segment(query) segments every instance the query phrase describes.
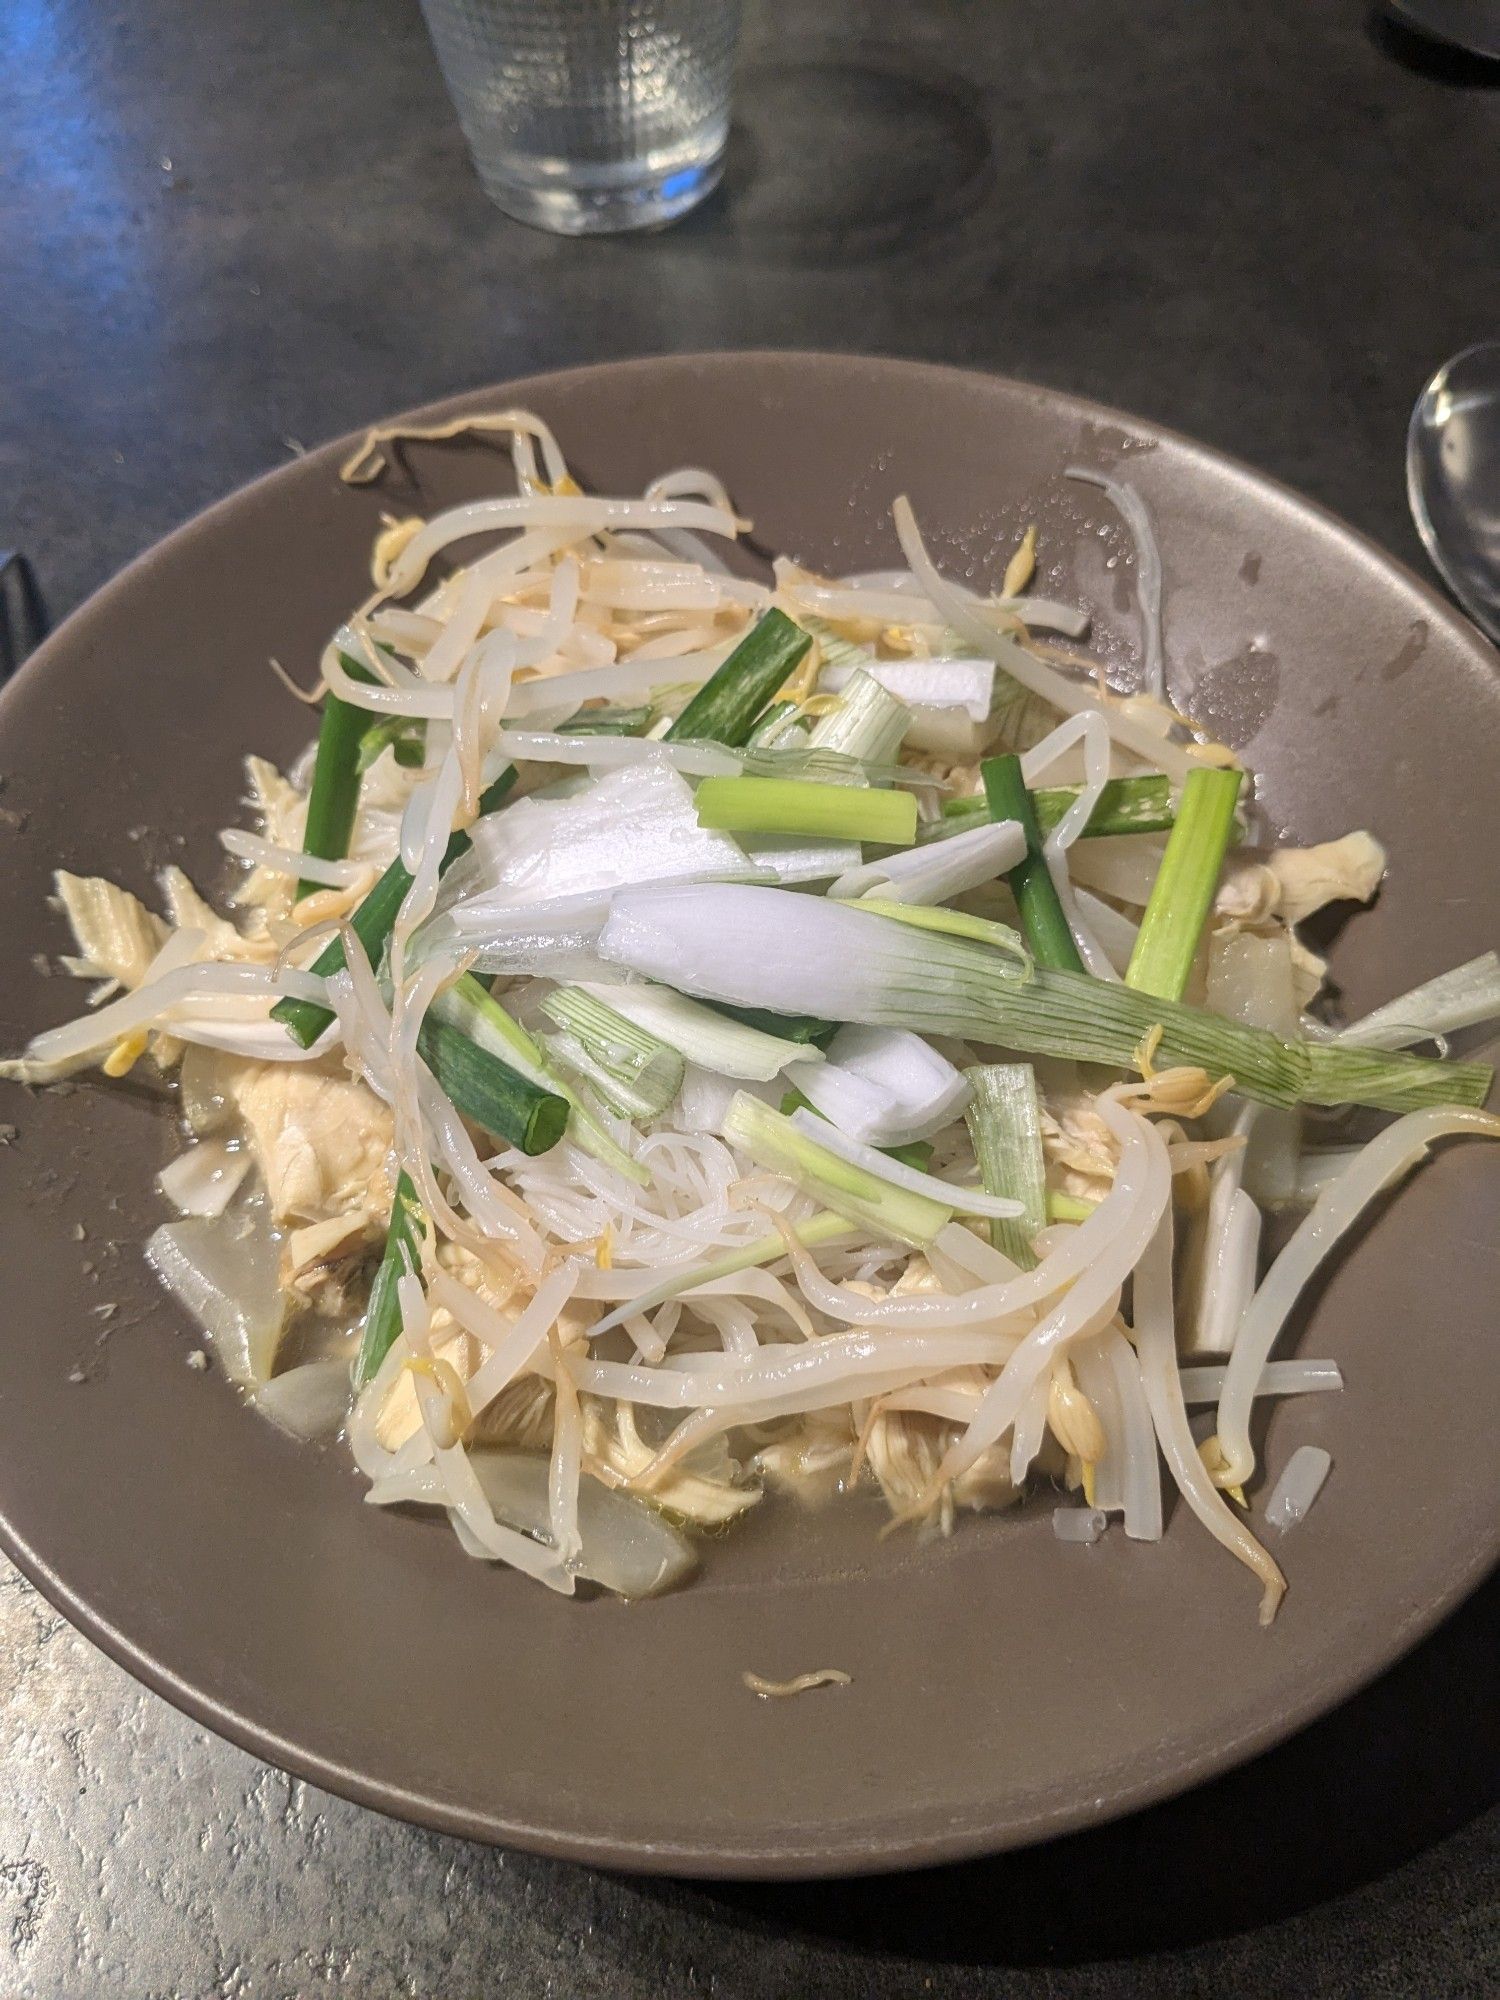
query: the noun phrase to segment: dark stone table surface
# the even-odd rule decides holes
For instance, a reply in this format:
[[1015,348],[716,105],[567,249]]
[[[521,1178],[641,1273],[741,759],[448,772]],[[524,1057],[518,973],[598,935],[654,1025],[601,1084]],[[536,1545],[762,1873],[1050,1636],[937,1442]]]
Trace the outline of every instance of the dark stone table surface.
[[[1419,563],[1402,493],[1402,436],[1412,396],[1443,356],[1500,328],[1500,101],[1496,69],[1424,48],[1350,0],[751,0],[727,185],[700,213],[661,237],[582,244],[524,232],[488,206],[473,179],[411,0],[8,0],[0,8],[0,544],[25,548],[59,614],[186,515],[306,444],[438,394],[549,366],[659,350],[792,345],[883,351],[1006,370],[1132,408],[1264,465]],[[636,1997],[970,1996],[1482,1996],[1500,1991],[1494,1586],[1382,1681],[1288,1745],[1197,1794],[1043,1850],[927,1876],[792,1888],[641,1883],[425,1835],[322,1795],[208,1736],[109,1664],[0,1563],[0,1996],[196,1996]]]

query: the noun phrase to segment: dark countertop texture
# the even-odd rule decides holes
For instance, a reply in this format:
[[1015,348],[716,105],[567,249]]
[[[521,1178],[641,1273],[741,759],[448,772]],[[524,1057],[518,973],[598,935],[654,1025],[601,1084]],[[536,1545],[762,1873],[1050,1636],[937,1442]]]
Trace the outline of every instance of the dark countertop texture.
[[[0,541],[29,551],[55,614],[199,507],[312,442],[437,395],[551,366],[678,348],[804,346],[883,351],[1009,371],[1125,406],[1240,454],[1328,504],[1420,567],[1403,497],[1402,442],[1410,401],[1440,359],[1500,329],[1500,73],[1391,31],[1358,0],[805,0],[751,0],[728,181],[708,206],[666,235],[581,244],[525,232],[488,206],[471,174],[413,0],[6,0],[0,12]],[[1494,1586],[1374,1687],[1288,1745],[1189,1797],[1045,1849],[930,1875],[784,1888],[643,1883],[425,1835],[322,1795],[217,1741],[129,1681],[0,1564],[0,1996],[357,1996],[772,2000],[777,1996],[1210,1996],[1478,1996],[1499,1991]]]

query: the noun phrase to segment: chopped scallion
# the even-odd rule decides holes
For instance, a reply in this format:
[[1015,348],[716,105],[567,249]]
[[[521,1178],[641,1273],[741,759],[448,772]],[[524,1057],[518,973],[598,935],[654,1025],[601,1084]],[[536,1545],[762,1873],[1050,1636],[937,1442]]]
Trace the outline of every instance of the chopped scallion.
[[476,976],[467,973],[439,995],[433,1004],[433,1013],[479,1047],[491,1053],[543,1091],[563,1098],[572,1110],[571,1136],[584,1150],[638,1184],[645,1184],[649,1175],[616,1142],[576,1090],[558,1072],[535,1037],[506,1011]]
[[1028,843],[1025,858],[1006,876],[1018,908],[1027,944],[1038,966],[1081,973],[1085,970],[1043,852],[1043,842],[1032,797],[1024,781],[1020,759],[1013,753],[983,760],[981,775],[990,817],[993,821],[1012,820],[1020,824]]
[[824,1048],[838,1031],[839,1023],[808,1014],[786,1015],[751,1006],[739,1006],[719,1001],[706,1001],[713,1011],[781,1040]]
[[789,1177],[831,1209],[878,1234],[919,1248],[925,1246],[953,1219],[953,1209],[927,1196],[884,1180],[814,1140],[791,1120],[746,1092],[734,1097],[724,1123],[724,1138],[744,1149],[761,1168]]
[[548,1152],[562,1137],[569,1121],[570,1105],[564,1095],[544,1089],[432,1011],[419,1029],[418,1049],[437,1083],[463,1116],[489,1133],[508,1140],[529,1156]]
[[973,1092],[965,1117],[975,1149],[983,1184],[990,1193],[1020,1201],[1023,1213],[1017,1218],[994,1218],[990,1223],[992,1245],[1024,1271],[1034,1268],[1036,1260],[1031,1240],[1047,1219],[1044,1161],[1041,1140],[1040,1108],[1034,1071],[1029,1064],[979,1065],[965,1072]]
[[[1163,773],[1108,779],[1079,838],[1089,838],[1169,831],[1174,821],[1169,779]],[[987,821],[990,815],[985,797],[973,795],[945,800],[942,823],[924,834],[937,839]],[[1076,802],[1079,787],[1036,788],[1031,794],[1041,835],[1045,838]]]
[[566,1032],[561,1044],[554,1038],[554,1051],[572,1062],[602,1096],[627,1117],[657,1117],[676,1096],[684,1079],[685,1061],[681,1052],[599,998],[573,985],[552,990],[541,1002],[542,1011]]
[[776,746],[785,733],[794,741],[802,738],[806,732],[800,728],[789,731],[789,726],[798,711],[798,704],[790,700],[777,700],[766,709],[753,728],[745,746],[751,750]]
[[[934,1151],[933,1143],[926,1140],[916,1140],[900,1145],[884,1146],[877,1149],[886,1157],[899,1164],[917,1171],[925,1171],[929,1167]],[[825,1117],[799,1089],[794,1088],[783,1093],[778,1109],[784,1117],[791,1118],[799,1109]]]
[[666,733],[666,741],[703,740],[739,747],[745,745],[760,715],[813,643],[810,636],[778,609],[772,609],[756,624],[688,703]]
[[894,761],[913,719],[909,707],[866,672],[858,671],[851,676],[835,708],[817,720],[808,736],[809,747],[836,751],[875,765]]
[[[324,700],[304,828],[303,853],[321,859],[340,860],[346,856],[358,806],[362,743],[371,725],[368,715],[329,691]],[[374,677],[358,662],[341,654],[341,662],[346,672],[357,679],[368,682]],[[315,892],[323,885],[301,879],[296,892],[298,899]]]
[[1046,1198],[1046,1209],[1047,1221],[1055,1223],[1082,1223],[1092,1215],[1098,1204],[1085,1198],[1074,1197],[1054,1190],[1048,1190]]
[[370,769],[386,749],[390,749],[397,764],[404,768],[419,768],[425,759],[426,721],[402,716],[375,721],[365,730],[358,754],[357,767],[361,776]]
[[1221,768],[1193,770],[1186,778],[1175,821],[1140,926],[1125,977],[1126,984],[1139,991],[1178,1001],[1186,988],[1232,834],[1242,771]]
[[858,785],[833,785],[799,780],[747,777],[705,778],[696,789],[698,821],[706,829],[735,833],[800,835],[871,842],[890,847],[908,846],[916,839],[917,805],[913,793]]
[[598,705],[580,709],[571,718],[555,725],[557,734],[593,736],[605,735],[638,736],[645,733],[651,722],[654,711],[649,705],[632,707],[614,707]]

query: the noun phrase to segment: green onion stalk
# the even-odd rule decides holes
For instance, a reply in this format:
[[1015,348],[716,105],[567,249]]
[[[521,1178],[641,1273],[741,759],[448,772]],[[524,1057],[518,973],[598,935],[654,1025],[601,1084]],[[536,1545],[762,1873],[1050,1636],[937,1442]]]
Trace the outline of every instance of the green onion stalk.
[[744,747],[763,712],[812,645],[812,637],[779,610],[772,609],[755,625],[690,701],[667,732],[664,741],[713,741],[733,748]]
[[375,1376],[403,1325],[397,1284],[401,1277],[420,1268],[420,1241],[425,1223],[417,1192],[408,1174],[402,1169],[397,1182],[389,1230],[381,1261],[373,1280],[355,1370],[355,1386],[361,1388]]
[[1145,909],[1124,982],[1139,991],[1178,1001],[1186,989],[1235,824],[1235,810],[1243,774],[1233,769],[1198,769],[1186,778],[1176,817]]
[[1043,841],[1032,797],[1024,781],[1020,759],[1012,753],[982,761],[981,776],[991,822],[1013,820],[1020,825],[1026,841],[1026,855],[1006,876],[1019,912],[1026,941],[1037,965],[1081,974],[1085,970],[1043,852]]
[[991,1243],[1022,1270],[1033,1269],[1037,1261],[1031,1240],[1044,1225],[1048,1216],[1039,1096],[1034,1071],[1028,1063],[975,1066],[965,1073],[973,1091],[965,1115],[986,1192],[1020,1201],[1024,1212],[1016,1218],[991,1218]]
[[[1169,831],[1174,823],[1170,781],[1163,773],[1108,779],[1079,837],[1094,838]],[[946,799],[941,820],[923,831],[923,839],[940,839],[988,822],[991,817],[986,799],[981,795]],[[1040,835],[1045,838],[1073,806],[1080,792],[1078,787],[1054,787],[1031,790]]]
[[917,804],[913,793],[858,785],[831,785],[801,780],[741,776],[704,778],[695,792],[699,823],[706,829],[741,834],[781,834],[875,843],[887,847],[909,847],[916,838]]
[[652,1118],[660,1115],[681,1089],[686,1063],[681,1051],[593,995],[573,986],[556,987],[542,999],[541,1010],[564,1032],[550,1039],[551,1053],[582,1075],[612,1107],[627,1117]]
[[1015,1051],[1098,1063],[1129,1072],[1148,1037],[1158,1030],[1157,1063],[1200,1066],[1212,1076],[1231,1075],[1240,1094],[1269,1104],[1358,1104],[1401,1112],[1437,1104],[1482,1105],[1493,1074],[1487,1064],[1439,1061],[1402,1053],[1292,1039],[1085,974],[1015,960],[1009,933],[994,925],[995,944],[950,932],[982,923],[959,913],[882,904],[878,911],[770,888],[720,884],[621,894],[599,943],[605,959],[700,998],[791,1013],[818,1010],[840,1020],[955,1037]]
[[[369,716],[331,692],[325,694],[304,829],[303,853],[317,859],[340,860],[346,857],[358,806],[362,749],[371,725]],[[352,677],[368,682],[374,678],[362,664],[341,655],[342,664]],[[296,891],[298,900],[323,886],[310,880],[299,880]]]

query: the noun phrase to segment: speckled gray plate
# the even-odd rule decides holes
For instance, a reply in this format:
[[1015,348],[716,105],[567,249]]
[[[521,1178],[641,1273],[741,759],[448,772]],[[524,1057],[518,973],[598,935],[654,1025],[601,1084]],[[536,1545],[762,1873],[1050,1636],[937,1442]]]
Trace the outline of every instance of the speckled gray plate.
[[[1338,1262],[1294,1334],[1303,1351],[1339,1357],[1349,1389],[1277,1411],[1266,1444],[1273,1469],[1304,1439],[1328,1445],[1336,1469],[1313,1517],[1281,1547],[1291,1591],[1272,1630],[1256,1627],[1254,1586],[1177,1507],[1162,1545],[1058,1546],[1045,1500],[1023,1516],[966,1522],[948,1543],[878,1538],[874,1507],[854,1503],[811,1518],[767,1507],[716,1546],[692,1589],[655,1603],[567,1602],[466,1559],[441,1524],[371,1511],[341,1449],[301,1449],[242,1411],[222,1381],[185,1366],[191,1333],[142,1268],[138,1245],[162,1211],[151,1181],[174,1141],[148,1089],[83,1085],[68,1094],[0,1097],[19,1136],[0,1152],[0,1541],[44,1592],[98,1643],[170,1699],[255,1752],[356,1800],[451,1831],[624,1867],[709,1874],[817,1874],[932,1861],[1034,1840],[1157,1798],[1251,1754],[1328,1707],[1407,1648],[1478,1579],[1496,1553],[1495,1227],[1500,1161],[1472,1146],[1440,1156]],[[1304,840],[1371,823],[1394,855],[1378,909],[1351,924],[1334,959],[1352,1007],[1368,1006],[1495,941],[1495,874],[1488,795],[1500,758],[1497,657],[1435,594],[1329,516],[1259,476],[1153,426],[1019,383],[880,360],[762,355],[664,359],[545,377],[441,408],[528,403],[550,419],[586,487],[627,490],[684,461],[718,469],[765,544],[838,571],[890,561],[889,501],[908,491],[945,563],[993,579],[1020,527],[1040,521],[1044,583],[1091,603],[1105,656],[1127,664],[1137,633],[1121,534],[1096,493],[1060,481],[1065,463],[1126,464],[1153,510],[1165,559],[1168,643],[1180,697],[1259,767],[1270,816]],[[64,941],[46,901],[52,867],[109,871],[141,891],[169,857],[212,879],[246,750],[287,758],[309,726],[265,668],[267,654],[306,675],[326,634],[364,590],[369,539],[381,509],[429,510],[502,484],[505,466],[483,447],[415,448],[410,479],[355,493],[337,482],[343,443],[324,448],[214,508],[133,566],[65,625],[0,700],[2,1045],[74,1011],[77,988],[32,966]],[[842,1666],[853,1685],[783,1703],[754,1700],[740,1675]]]

